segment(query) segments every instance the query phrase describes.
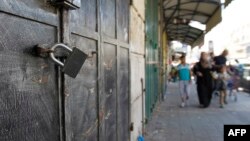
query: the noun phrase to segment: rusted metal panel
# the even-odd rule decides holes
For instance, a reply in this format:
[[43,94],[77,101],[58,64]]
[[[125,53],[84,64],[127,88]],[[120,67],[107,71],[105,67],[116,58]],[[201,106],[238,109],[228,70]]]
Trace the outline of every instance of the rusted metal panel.
[[[128,97],[129,81],[129,77],[128,71],[126,73],[126,69],[121,70],[120,67],[127,66],[127,71],[128,69],[129,58],[128,55],[128,44],[123,50],[122,46],[128,43],[129,9],[129,0],[101,0],[100,3],[101,34],[102,44],[100,49],[101,53],[100,57],[101,71],[100,79],[102,83],[99,92],[99,122],[100,126],[99,133],[99,139],[105,141],[117,141],[129,140],[129,132],[128,128],[129,120],[129,102]],[[121,51],[122,55],[118,53]],[[124,109],[125,106],[128,109]]]
[[[54,65],[49,60],[36,57],[32,55],[32,50],[33,46],[39,43],[46,43],[51,44],[57,42],[57,29],[55,26],[51,26],[37,22],[34,20],[24,19],[18,16],[14,15],[15,13],[10,14],[0,11],[0,31],[2,35],[0,37],[0,84],[0,141],[59,141],[59,127],[58,96],[56,82],[56,74]],[[21,11],[25,11],[24,7],[17,6],[21,3],[12,3],[12,7],[19,7]],[[1,1],[0,6],[8,4],[14,1]],[[37,4],[39,5],[40,1]]]
[[130,9],[130,39],[131,51],[134,52],[141,54],[144,54],[145,46],[144,44],[145,40],[144,23],[143,21],[138,15],[137,11],[132,7]]
[[[84,64],[78,75],[75,79],[68,77],[65,78],[66,82],[65,87],[65,101],[66,133],[66,141],[97,141],[98,135],[98,127],[97,104],[97,57],[94,53],[93,56],[89,57]],[[76,47],[87,53],[96,52],[97,42],[94,40],[86,38],[73,34],[71,36],[71,45]]]
[[43,0],[1,0],[0,5],[0,11],[3,12],[10,13],[21,17],[30,19],[44,23],[57,26],[59,23],[59,19],[57,9],[51,6]]
[[81,3],[81,8],[77,10],[71,11],[70,13],[71,18],[70,22],[71,30],[72,31],[76,33],[84,34],[84,31],[89,30],[91,31],[89,32],[96,32],[97,30],[97,1],[95,0],[85,0],[85,1]]
[[[72,141],[84,140],[89,141],[105,140],[104,141],[128,140],[129,133],[128,129],[129,119],[129,113],[128,108],[124,111],[125,107],[129,107],[128,95],[129,83],[128,26],[128,19],[129,15],[128,4],[129,0],[87,0],[81,3],[81,8],[74,11],[69,11],[63,8],[57,9],[49,4],[44,0],[24,0],[20,1],[10,0],[2,0],[0,3],[0,32],[4,35],[0,37],[0,59],[1,63],[0,74],[1,81],[0,90],[1,94],[0,105],[0,141],[18,141],[22,140],[35,141],[57,141],[61,140]],[[63,75],[57,67],[49,60],[32,56],[31,48],[37,44],[52,44],[56,42],[62,42],[71,46],[75,46],[87,53],[98,52],[88,59],[85,63],[77,78],[73,80]],[[117,95],[118,85],[121,92]],[[107,36],[110,40],[104,41]],[[121,54],[117,55],[119,49]]]
[[117,0],[117,38],[122,41],[127,42],[128,42],[128,34],[129,26],[128,28],[129,22],[129,0]]
[[78,48],[84,52],[90,55],[84,64],[78,75],[75,80],[68,77],[65,78],[66,82],[65,87],[65,115],[66,137],[66,141],[98,141],[98,128],[99,124],[98,117],[98,93],[97,84],[98,80],[97,75],[98,70],[97,65],[97,59],[98,55],[97,53],[97,48],[98,43],[96,34],[97,28],[97,1],[93,0],[88,0],[81,4],[81,8],[77,10],[70,12],[69,30],[70,32],[70,45]]
[[117,0],[100,0],[100,7],[101,21],[102,33],[104,33],[104,34],[113,38],[116,38],[116,3],[115,1]]
[[117,96],[117,70],[116,51],[116,47],[113,45],[105,43],[103,46],[103,64],[102,62],[104,82],[103,93],[100,93],[99,99],[100,101],[99,117],[100,121],[100,139],[104,141],[116,141],[117,137],[117,117],[116,119],[117,112],[116,114],[117,106],[116,102]]
[[122,48],[120,48],[119,53],[119,66],[118,83],[119,87],[117,95],[117,109],[118,107],[117,114],[117,127],[118,137],[118,141],[129,141],[129,104],[128,106],[129,100],[129,61],[128,59],[129,53],[128,49]]

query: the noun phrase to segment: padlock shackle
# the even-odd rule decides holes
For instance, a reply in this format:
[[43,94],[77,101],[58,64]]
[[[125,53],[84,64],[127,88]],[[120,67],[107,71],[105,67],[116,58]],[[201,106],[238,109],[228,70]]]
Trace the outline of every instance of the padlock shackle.
[[54,62],[62,67],[64,67],[64,63],[55,58],[54,52],[56,48],[61,47],[71,52],[72,52],[72,49],[64,44],[60,43],[58,43],[54,45],[50,48],[51,52],[49,53],[50,57]]

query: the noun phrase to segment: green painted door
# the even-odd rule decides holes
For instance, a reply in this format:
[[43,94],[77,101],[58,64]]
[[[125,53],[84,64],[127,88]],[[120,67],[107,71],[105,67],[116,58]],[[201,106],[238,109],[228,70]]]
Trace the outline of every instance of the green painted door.
[[146,3],[146,39],[145,43],[146,49],[146,117],[150,119],[153,110],[157,101],[159,93],[158,90],[158,82],[159,73],[158,66],[159,61],[158,52],[158,0],[147,0]]

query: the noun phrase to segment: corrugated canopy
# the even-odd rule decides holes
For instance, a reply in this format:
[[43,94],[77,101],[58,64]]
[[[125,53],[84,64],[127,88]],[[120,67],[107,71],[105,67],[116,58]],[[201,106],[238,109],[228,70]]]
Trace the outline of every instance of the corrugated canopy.
[[[203,37],[204,32],[208,32],[209,31],[216,25],[221,21],[221,5],[220,0],[165,0],[163,4],[164,8],[164,12],[166,24],[166,29],[170,40],[177,40],[182,42],[183,43],[188,44],[193,46],[198,45],[203,41],[204,35]],[[201,29],[190,25],[191,22],[198,22],[207,26],[205,29]]]

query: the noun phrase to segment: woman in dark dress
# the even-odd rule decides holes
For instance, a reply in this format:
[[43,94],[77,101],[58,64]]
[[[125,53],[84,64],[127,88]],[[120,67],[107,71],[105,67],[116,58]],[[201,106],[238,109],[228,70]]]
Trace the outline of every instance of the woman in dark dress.
[[209,106],[212,96],[213,89],[213,85],[212,83],[213,81],[211,73],[212,69],[212,65],[209,59],[209,57],[207,53],[203,52],[202,51],[201,56],[199,62],[195,64],[193,71],[194,73],[197,77],[197,90],[200,106],[205,108]]

